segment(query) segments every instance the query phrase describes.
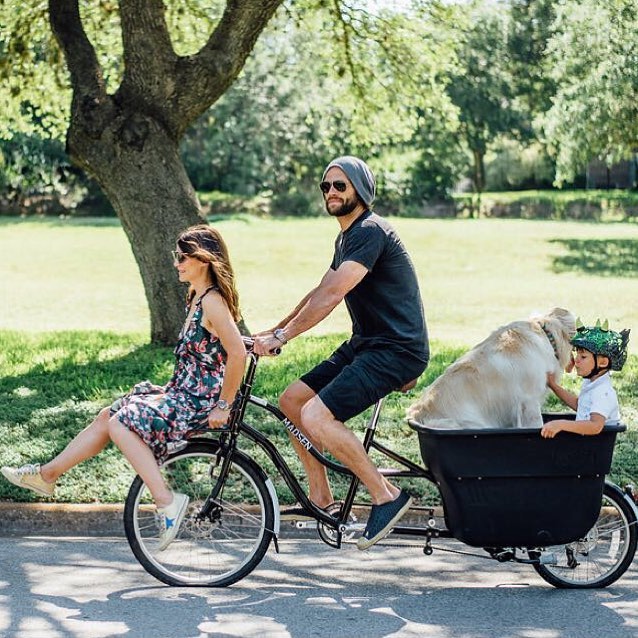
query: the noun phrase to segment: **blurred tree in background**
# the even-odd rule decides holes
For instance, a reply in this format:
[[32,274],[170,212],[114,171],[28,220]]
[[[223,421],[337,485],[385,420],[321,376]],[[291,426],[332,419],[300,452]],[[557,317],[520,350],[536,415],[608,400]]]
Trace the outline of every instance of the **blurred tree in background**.
[[548,46],[548,58],[551,63],[552,78],[557,88],[550,107],[543,116],[545,137],[557,160],[557,182],[569,181],[593,158],[599,158],[608,164],[633,156],[638,148],[638,0],[612,0],[602,3],[591,0],[566,0],[556,5],[556,19]]
[[459,131],[472,156],[472,179],[475,191],[481,193],[485,188],[485,168],[484,159],[489,145],[505,134],[514,139],[521,136],[526,121],[516,102],[516,84],[509,61],[507,43],[507,18],[496,6],[492,12],[481,7],[479,12],[475,7],[467,31],[459,35],[461,40],[458,55],[458,69],[451,74],[448,92],[454,105],[458,108],[460,124]]

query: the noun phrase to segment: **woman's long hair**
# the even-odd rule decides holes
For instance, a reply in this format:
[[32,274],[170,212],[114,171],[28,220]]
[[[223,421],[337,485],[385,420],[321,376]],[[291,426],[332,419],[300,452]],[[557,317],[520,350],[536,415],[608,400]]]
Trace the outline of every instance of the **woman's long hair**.
[[[189,228],[180,235],[177,240],[177,245],[180,251],[189,256],[209,264],[209,272],[212,282],[218,289],[228,306],[234,320],[238,322],[241,318],[239,306],[239,297],[235,286],[234,273],[230,261],[227,246],[218,231],[208,225],[200,224]],[[191,285],[186,298],[189,304],[196,293]]]

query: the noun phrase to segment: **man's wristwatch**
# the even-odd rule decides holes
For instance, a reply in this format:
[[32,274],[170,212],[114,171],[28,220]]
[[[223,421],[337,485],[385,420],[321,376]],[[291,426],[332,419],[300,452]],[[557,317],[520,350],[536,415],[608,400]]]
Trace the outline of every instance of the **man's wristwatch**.
[[273,335],[282,345],[286,345],[288,342],[288,340],[285,335],[284,329],[280,328],[278,328],[273,331]]
[[225,400],[221,399],[217,401],[216,407],[219,409],[223,411],[230,411],[231,407],[231,405]]

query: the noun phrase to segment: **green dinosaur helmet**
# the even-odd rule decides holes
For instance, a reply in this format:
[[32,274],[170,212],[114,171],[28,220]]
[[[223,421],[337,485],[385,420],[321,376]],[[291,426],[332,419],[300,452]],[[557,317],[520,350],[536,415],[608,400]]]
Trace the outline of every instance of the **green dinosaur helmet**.
[[620,371],[626,362],[627,356],[627,347],[629,339],[630,329],[623,330],[619,333],[608,328],[608,323],[606,320],[601,327],[599,319],[594,327],[587,327],[577,322],[577,328],[576,335],[570,340],[573,346],[585,349],[596,355],[602,355],[610,359],[610,370]]

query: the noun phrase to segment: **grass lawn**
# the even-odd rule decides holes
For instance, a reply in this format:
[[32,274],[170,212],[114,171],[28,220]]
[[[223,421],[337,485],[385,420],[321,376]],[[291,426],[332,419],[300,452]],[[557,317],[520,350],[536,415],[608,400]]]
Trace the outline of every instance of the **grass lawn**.
[[[570,222],[512,220],[425,220],[400,218],[392,220],[411,253],[418,272],[431,338],[468,347],[479,341],[499,325],[557,305],[567,307],[586,321],[608,316],[612,327],[638,326],[638,224],[593,224]],[[22,331],[93,330],[146,334],[149,316],[140,279],[127,240],[116,220],[79,220],[53,221],[0,220],[0,298],[2,305],[0,328]],[[272,326],[319,280],[329,265],[338,224],[327,218],[276,220],[246,218],[215,222],[228,242],[236,272],[244,316],[252,331]],[[339,308],[313,331],[313,335],[347,331],[350,327],[344,308]],[[638,353],[638,339],[631,340],[631,352]]]
[[[103,405],[144,377],[162,383],[171,374],[172,351],[147,345],[148,316],[142,287],[126,238],[116,220],[73,220],[0,220],[0,400],[4,408],[0,418],[0,464],[45,460],[60,449]],[[386,403],[381,431],[396,448],[418,457],[416,438],[403,423],[403,412],[417,393],[468,347],[482,339],[496,326],[557,305],[567,307],[587,321],[607,316],[614,328],[638,325],[638,225],[514,220],[432,220],[394,219],[394,223],[412,255],[418,271],[432,340],[433,361],[417,388],[408,397],[394,396]],[[292,308],[328,267],[337,226],[332,219],[269,220],[241,218],[216,223],[228,242],[235,265],[245,318],[251,330],[269,327]],[[308,335],[295,340],[280,359],[263,361],[256,390],[273,400],[289,381],[329,351],[350,327],[343,308]],[[63,478],[57,501],[122,501],[131,475],[119,453],[110,449]],[[615,379],[625,419],[632,430],[619,442],[612,477],[617,481],[638,480],[638,361],[637,338],[633,338],[629,363]],[[0,499],[35,500],[30,494],[1,482]],[[365,419],[359,418],[352,426],[361,431]],[[278,432],[283,446],[287,445],[284,433]]]

